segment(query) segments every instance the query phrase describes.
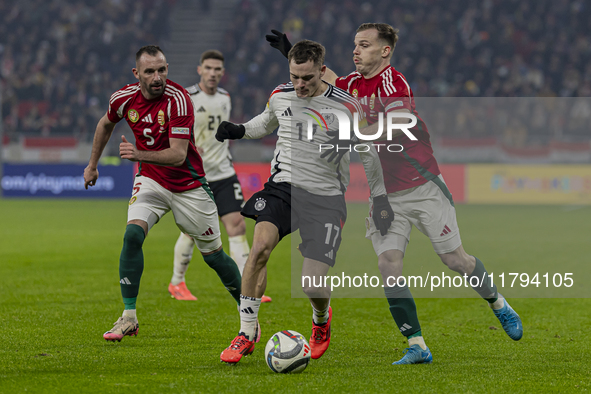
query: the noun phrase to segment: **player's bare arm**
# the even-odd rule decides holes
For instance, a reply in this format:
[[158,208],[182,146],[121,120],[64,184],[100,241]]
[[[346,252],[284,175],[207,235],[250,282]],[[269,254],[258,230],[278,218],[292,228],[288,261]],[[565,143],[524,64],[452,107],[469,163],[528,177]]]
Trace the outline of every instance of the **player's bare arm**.
[[120,145],[120,158],[132,161],[139,161],[151,164],[166,166],[172,166],[176,167],[180,166],[184,163],[187,156],[187,152],[189,141],[188,139],[171,138],[169,139],[170,147],[159,151],[148,151],[138,150],[135,145],[127,141],[123,135]]
[[88,166],[85,168],[84,172],[85,190],[90,186],[94,186],[99,175],[97,168],[99,160],[105,147],[109,140],[115,126],[108,118],[106,113],[98,122],[93,141],[91,155]]

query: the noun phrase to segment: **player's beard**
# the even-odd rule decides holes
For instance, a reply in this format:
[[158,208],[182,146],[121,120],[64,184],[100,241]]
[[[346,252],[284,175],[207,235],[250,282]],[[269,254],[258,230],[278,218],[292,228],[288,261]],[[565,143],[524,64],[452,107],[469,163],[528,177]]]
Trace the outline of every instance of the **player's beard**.
[[[159,84],[152,84],[148,85],[148,90],[151,96],[159,96],[163,94],[165,87],[166,84],[163,82]],[[159,87],[159,89],[154,89],[154,87]]]

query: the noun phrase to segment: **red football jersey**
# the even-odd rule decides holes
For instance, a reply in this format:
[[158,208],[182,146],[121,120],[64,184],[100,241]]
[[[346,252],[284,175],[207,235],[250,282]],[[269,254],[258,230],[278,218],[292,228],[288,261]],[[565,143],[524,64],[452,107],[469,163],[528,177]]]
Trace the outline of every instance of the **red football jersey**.
[[403,75],[395,70],[392,66],[388,65],[381,73],[369,79],[364,78],[359,72],[353,72],[347,76],[336,79],[335,85],[347,91],[359,100],[365,113],[369,126],[379,121],[379,113],[383,113],[384,127],[386,123],[386,114],[391,111],[399,110],[405,108],[417,117],[417,125],[409,130],[418,140],[416,141],[411,140],[403,134],[394,138],[390,141],[381,141],[380,144],[399,144],[403,146],[403,152],[390,152],[382,145],[378,153],[380,157],[387,192],[391,193],[411,188],[425,183],[440,173],[430,142],[430,137],[424,121],[419,117],[415,107],[414,96]]
[[177,193],[197,188],[205,182],[202,160],[195,147],[193,134],[194,118],[193,106],[186,90],[180,85],[168,79],[164,93],[156,99],[148,100],[142,95],[139,83],[127,85],[123,88],[117,91],[111,96],[107,115],[110,121],[116,123],[125,117],[135,136],[137,150],[159,151],[170,147],[169,138],[189,139],[189,143],[186,160],[182,165],[178,167],[157,165],[140,162],[138,175],[149,177],[171,192]]

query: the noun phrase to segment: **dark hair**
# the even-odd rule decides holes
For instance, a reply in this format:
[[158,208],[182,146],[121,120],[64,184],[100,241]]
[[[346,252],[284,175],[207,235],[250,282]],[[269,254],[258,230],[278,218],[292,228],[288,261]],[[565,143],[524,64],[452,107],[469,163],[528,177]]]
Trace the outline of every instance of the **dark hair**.
[[320,67],[324,64],[325,54],[325,50],[324,46],[319,43],[313,41],[307,40],[303,40],[296,43],[291,49],[288,54],[288,59],[290,63],[293,60],[296,64],[300,64],[305,63],[311,60],[315,63],[314,64]]
[[391,53],[393,52],[399,37],[398,36],[399,29],[395,29],[391,26],[387,24],[383,23],[363,23],[358,27],[357,32],[366,30],[373,29],[377,30],[378,34],[378,38],[384,40],[392,48]]
[[201,64],[203,64],[204,60],[211,59],[215,59],[224,62],[224,57],[222,53],[218,50],[217,50],[211,49],[213,50],[208,50],[202,53],[200,61]]
[[136,62],[139,61],[140,57],[145,53],[151,56],[155,56],[159,53],[165,54],[164,53],[161,49],[161,48],[155,45],[148,45],[140,48],[136,54]]

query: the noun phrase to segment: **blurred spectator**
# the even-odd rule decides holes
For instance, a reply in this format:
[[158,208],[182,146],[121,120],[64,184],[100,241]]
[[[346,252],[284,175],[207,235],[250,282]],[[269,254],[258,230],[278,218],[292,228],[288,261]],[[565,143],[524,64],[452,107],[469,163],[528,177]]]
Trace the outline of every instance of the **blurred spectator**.
[[[263,37],[273,29],[283,29],[293,43],[304,38],[321,42],[327,49],[326,64],[339,75],[346,75],[354,70],[352,55],[355,30],[362,22],[386,22],[399,29],[399,40],[394,53],[393,66],[405,75],[416,97],[456,96],[465,97],[514,97],[591,96],[591,26],[588,19],[590,3],[579,0],[528,0],[520,1],[498,0],[471,1],[463,0],[438,1],[434,0],[366,1],[335,1],[241,0],[235,19],[224,36],[225,47],[230,49],[227,63],[227,74],[238,76],[231,86],[233,97],[244,97],[240,105],[240,118],[234,117],[234,121],[243,121],[261,113],[272,88],[289,80],[286,58],[267,45]],[[549,134],[549,130],[538,123],[529,133],[523,122],[528,123],[531,115],[519,113],[520,122],[513,120],[498,129],[490,126],[490,116],[472,108],[457,117],[464,126],[447,128],[441,131],[447,135],[479,138],[488,135],[521,146],[537,132]]]
[[[168,35],[168,16],[173,0],[145,0],[141,2],[130,2],[118,0],[17,0],[0,0],[0,81],[2,92],[2,110],[4,129],[8,137],[14,141],[20,135],[72,135],[87,140],[91,139],[96,122],[105,113],[110,93],[136,80],[129,70],[133,67],[135,53],[142,45],[160,43]],[[121,73],[122,68],[129,72]]]
[[[222,33],[227,72],[221,84],[233,94],[232,121],[243,122],[262,112],[272,88],[289,80],[286,58],[267,44],[264,37],[272,29],[284,29],[292,42],[305,38],[321,42],[327,49],[326,64],[341,76],[353,71],[352,53],[355,30],[362,22],[387,22],[400,30],[393,60],[394,67],[405,75],[416,97],[591,97],[591,4],[582,0],[489,0],[477,1],[459,0],[339,1],[237,0],[234,18]],[[174,0],[147,0],[140,2],[116,0],[0,0],[0,73],[3,94],[2,111],[5,132],[13,138],[19,133],[54,135],[69,134],[84,140],[91,139],[96,122],[104,113],[110,93],[135,80],[129,71],[136,49],[145,44],[159,42],[168,35],[168,16]],[[572,119],[566,119],[572,108],[530,106],[517,113],[521,126],[500,108],[471,108],[471,100],[434,115],[449,127],[433,128],[434,137],[477,138],[493,137],[513,144],[546,143],[553,138],[589,140],[591,133],[581,126],[591,120],[588,99],[577,107]]]

